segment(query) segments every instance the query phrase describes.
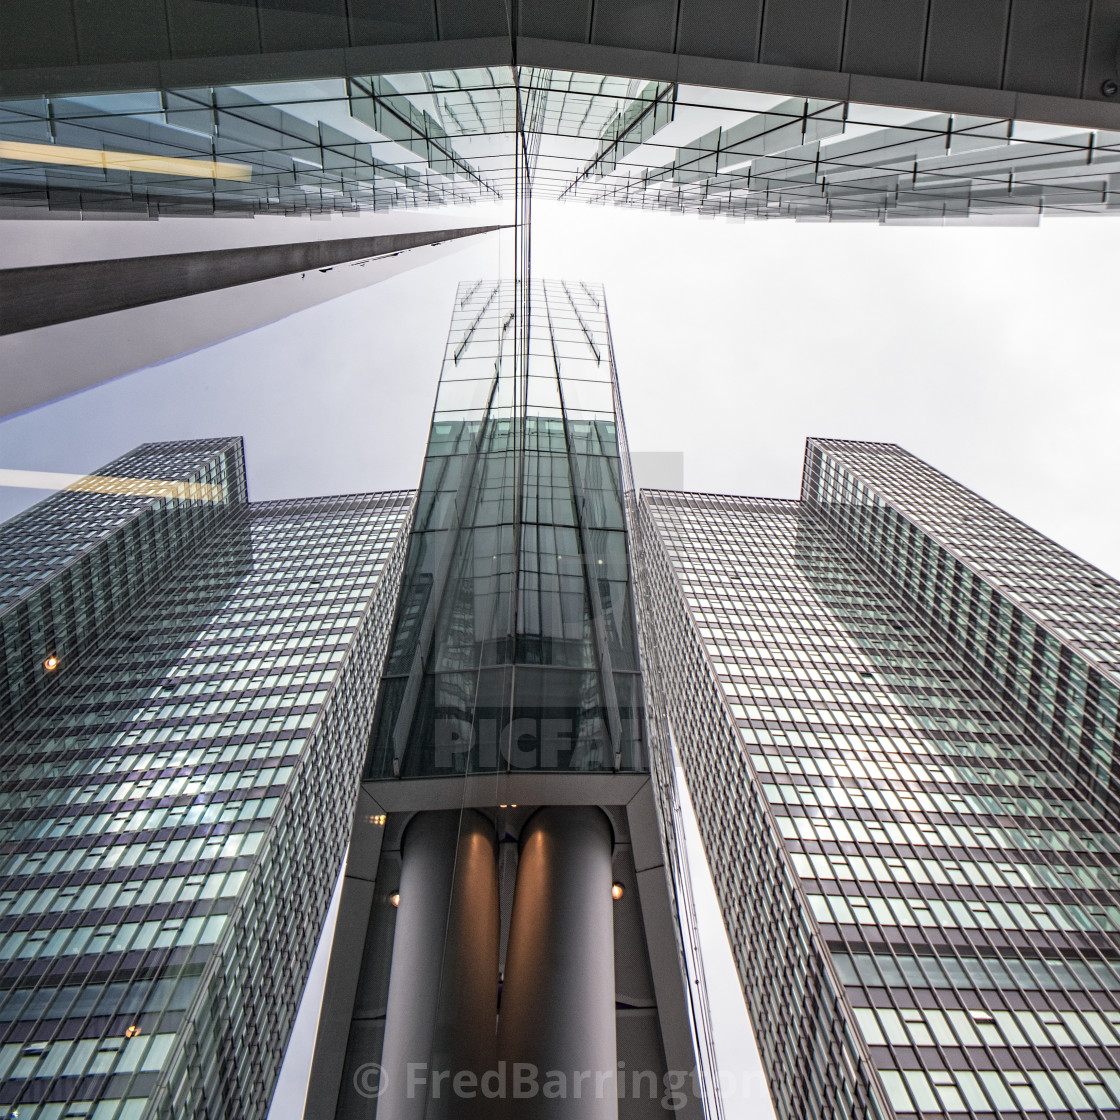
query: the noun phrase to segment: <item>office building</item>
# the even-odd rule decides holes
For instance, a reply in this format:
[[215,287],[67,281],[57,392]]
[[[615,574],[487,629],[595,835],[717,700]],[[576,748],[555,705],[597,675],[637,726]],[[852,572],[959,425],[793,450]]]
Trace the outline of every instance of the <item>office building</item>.
[[248,504],[240,439],[145,445],[6,524],[1,531],[5,686],[0,752],[0,1113],[13,1117],[264,1116],[344,849],[362,751],[399,574],[412,495],[408,492]]
[[659,687],[696,810],[778,1116],[1114,1116],[1120,1112],[1120,924],[1114,758],[1117,739],[1116,582],[895,445],[810,439],[800,501],[647,491],[641,503],[642,589]]

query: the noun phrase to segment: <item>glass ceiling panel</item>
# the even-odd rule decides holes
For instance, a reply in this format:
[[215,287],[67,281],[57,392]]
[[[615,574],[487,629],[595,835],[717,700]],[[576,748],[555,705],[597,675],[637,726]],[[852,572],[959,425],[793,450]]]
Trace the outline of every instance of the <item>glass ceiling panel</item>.
[[533,195],[736,217],[866,221],[1035,220],[1040,213],[1084,213],[1113,209],[1112,177],[1120,172],[1120,139],[1114,134],[1008,120],[696,87],[541,69],[495,67],[312,81],[0,101],[0,206],[163,214],[248,213],[325,213],[514,199],[515,141],[519,118],[526,133]]

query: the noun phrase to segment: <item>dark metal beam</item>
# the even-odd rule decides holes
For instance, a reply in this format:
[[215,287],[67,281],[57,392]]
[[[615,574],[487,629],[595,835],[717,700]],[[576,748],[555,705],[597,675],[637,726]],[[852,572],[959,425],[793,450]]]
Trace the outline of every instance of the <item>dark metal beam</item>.
[[505,228],[493,225],[486,226],[182,253],[38,266],[0,270],[0,336],[268,279],[396,253]]

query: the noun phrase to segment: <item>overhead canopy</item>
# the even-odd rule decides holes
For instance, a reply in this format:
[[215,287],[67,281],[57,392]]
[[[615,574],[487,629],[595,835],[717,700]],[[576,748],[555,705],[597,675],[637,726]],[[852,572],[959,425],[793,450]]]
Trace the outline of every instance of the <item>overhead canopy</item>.
[[1120,8],[1083,0],[812,0],[521,0],[235,0],[152,0],[143,4],[74,5],[65,0],[5,0],[0,13],[0,98],[142,88],[182,88],[249,82],[517,64],[644,78],[1107,128],[1120,127],[1116,66]]

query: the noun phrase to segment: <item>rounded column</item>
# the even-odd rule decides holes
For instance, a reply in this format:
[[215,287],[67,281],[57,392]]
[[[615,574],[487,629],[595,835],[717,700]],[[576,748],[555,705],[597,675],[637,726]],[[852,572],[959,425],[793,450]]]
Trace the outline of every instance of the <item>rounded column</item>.
[[505,1062],[509,1085],[507,1114],[527,1120],[577,1116],[582,1120],[617,1120],[615,995],[612,878],[612,830],[604,812],[594,807],[552,807],[539,810],[523,828],[504,977],[498,1035],[498,1057]]
[[444,1101],[429,1101],[435,1070],[486,1067],[493,1061],[500,927],[497,886],[497,855],[492,823],[476,811],[419,813],[408,826],[403,837],[400,897],[395,926],[382,1058],[385,1085],[377,1104],[377,1120],[424,1120],[442,1114]]
[[486,1099],[453,1092],[454,1077],[467,1071],[480,1081],[496,1062],[500,928],[497,846],[493,823],[474,810],[463,813],[457,848],[451,902],[448,915],[442,974],[432,1049],[430,1086],[439,1083],[438,1096],[430,1095],[426,1120],[463,1120],[488,1116]]

